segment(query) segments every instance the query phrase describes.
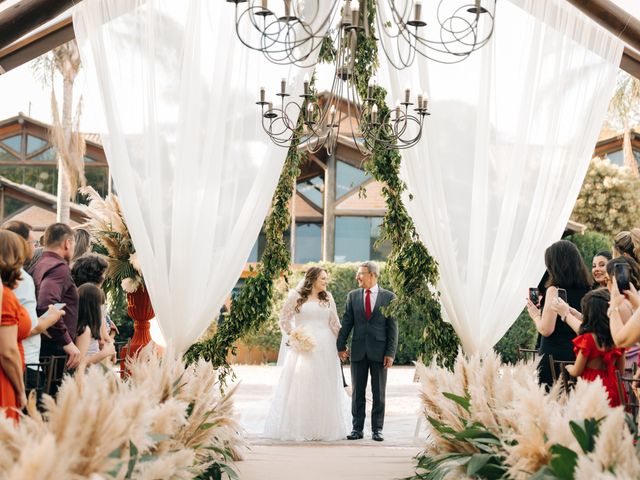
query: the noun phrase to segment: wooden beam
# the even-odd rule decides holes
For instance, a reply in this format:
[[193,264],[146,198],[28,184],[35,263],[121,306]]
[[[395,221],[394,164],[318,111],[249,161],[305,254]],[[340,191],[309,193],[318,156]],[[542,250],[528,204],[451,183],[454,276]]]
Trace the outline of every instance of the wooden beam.
[[70,17],[51,26],[46,29],[0,50],[0,73],[4,73],[21,65],[57,47],[74,39],[75,37],[71,17]]
[[80,0],[23,0],[15,5],[0,12],[0,48],[4,48],[57,16],[76,4]]
[[640,55],[634,51],[630,50],[629,48],[625,48],[621,61],[620,68],[626,72],[630,75],[636,78],[640,79]]

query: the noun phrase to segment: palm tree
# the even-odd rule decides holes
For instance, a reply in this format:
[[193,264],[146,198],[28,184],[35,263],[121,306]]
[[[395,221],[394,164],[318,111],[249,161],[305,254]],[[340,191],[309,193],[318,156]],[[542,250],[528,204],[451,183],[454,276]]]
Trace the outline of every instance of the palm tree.
[[[82,109],[82,99],[79,100],[75,110],[75,119],[73,112],[73,93],[74,83],[81,66],[80,56],[75,39],[56,48],[47,54],[34,61],[33,68],[35,75],[41,79],[44,83],[51,86],[51,104],[53,121],[50,136],[50,141],[57,151],[58,157],[57,219],[58,222],[68,223],[70,218],[70,200],[76,194],[79,184],[84,186],[85,182],[84,173],[84,156],[86,148],[84,138],[79,132],[79,120]],[[63,79],[62,109],[62,117],[60,117],[53,79],[57,72]]]
[[637,177],[640,177],[637,161],[635,159],[631,142],[631,135],[633,128],[640,123],[640,80],[623,72],[620,72],[617,82],[615,93],[610,102],[607,123],[616,130],[622,129],[623,133],[623,151],[624,165],[628,167],[632,174]]

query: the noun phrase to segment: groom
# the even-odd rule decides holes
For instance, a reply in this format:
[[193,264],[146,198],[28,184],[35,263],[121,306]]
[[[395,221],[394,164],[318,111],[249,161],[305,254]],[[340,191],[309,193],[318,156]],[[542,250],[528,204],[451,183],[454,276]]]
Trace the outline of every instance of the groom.
[[341,327],[337,339],[338,356],[345,362],[349,356],[346,347],[347,339],[353,328],[351,344],[352,408],[352,418],[353,431],[346,438],[350,440],[362,439],[366,406],[365,393],[370,371],[373,401],[371,416],[373,440],[384,441],[382,432],[384,417],[387,370],[393,363],[398,341],[398,330],[396,321],[384,315],[380,309],[390,304],[395,297],[393,293],[378,286],[379,267],[373,262],[364,262],[359,267],[356,278],[360,288],[349,292]]

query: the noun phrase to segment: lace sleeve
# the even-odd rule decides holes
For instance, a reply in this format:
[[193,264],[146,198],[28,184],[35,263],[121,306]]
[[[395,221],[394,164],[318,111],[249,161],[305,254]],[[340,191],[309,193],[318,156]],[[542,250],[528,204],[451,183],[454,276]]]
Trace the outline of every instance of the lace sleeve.
[[337,336],[340,330],[341,326],[340,320],[338,315],[335,301],[331,293],[327,292],[329,298],[330,306],[330,310],[329,325],[332,332]]
[[280,314],[279,321],[279,325],[282,331],[284,331],[288,335],[294,327],[295,308],[299,295],[296,290],[291,290],[285,303]]

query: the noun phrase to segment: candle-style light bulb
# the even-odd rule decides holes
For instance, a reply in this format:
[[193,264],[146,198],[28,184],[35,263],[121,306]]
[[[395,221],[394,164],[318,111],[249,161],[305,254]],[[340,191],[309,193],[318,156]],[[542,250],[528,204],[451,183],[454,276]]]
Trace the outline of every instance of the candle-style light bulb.
[[414,15],[414,19],[417,23],[418,22],[421,20],[421,8],[422,10],[421,0],[416,0],[415,2]]
[[262,87],[260,89],[260,102],[264,102],[265,100],[265,89],[266,88]]
[[281,94],[286,94],[286,83],[287,83],[285,78],[282,78],[281,81]]
[[428,107],[428,100],[426,96],[426,94],[423,99],[422,108],[422,109],[426,111]]
[[331,125],[332,127],[335,123],[336,109],[335,105],[332,105],[330,109]]
[[405,103],[410,103],[410,88],[406,88],[405,91]]
[[417,96],[417,108],[420,109],[422,105],[422,103],[423,95],[421,91]]
[[262,8],[262,10],[268,10],[268,0],[262,0],[261,4]]
[[345,0],[343,7],[343,16],[342,21],[343,25],[347,25],[347,26],[352,24],[351,9],[350,4],[350,0]]
[[304,89],[304,95],[308,95],[309,93],[309,77],[306,73],[303,81]]
[[376,104],[374,104],[371,111],[371,115],[372,123],[377,123],[378,115],[378,108]]
[[352,19],[352,23],[354,27],[358,27],[359,21],[359,3],[358,0],[354,1],[351,7],[352,12],[351,15]]
[[396,103],[395,110],[395,120],[396,122],[399,121],[401,113],[401,109],[400,102],[399,99]]
[[373,98],[373,94],[375,85],[375,77],[372,76],[369,80],[368,85],[368,98]]

